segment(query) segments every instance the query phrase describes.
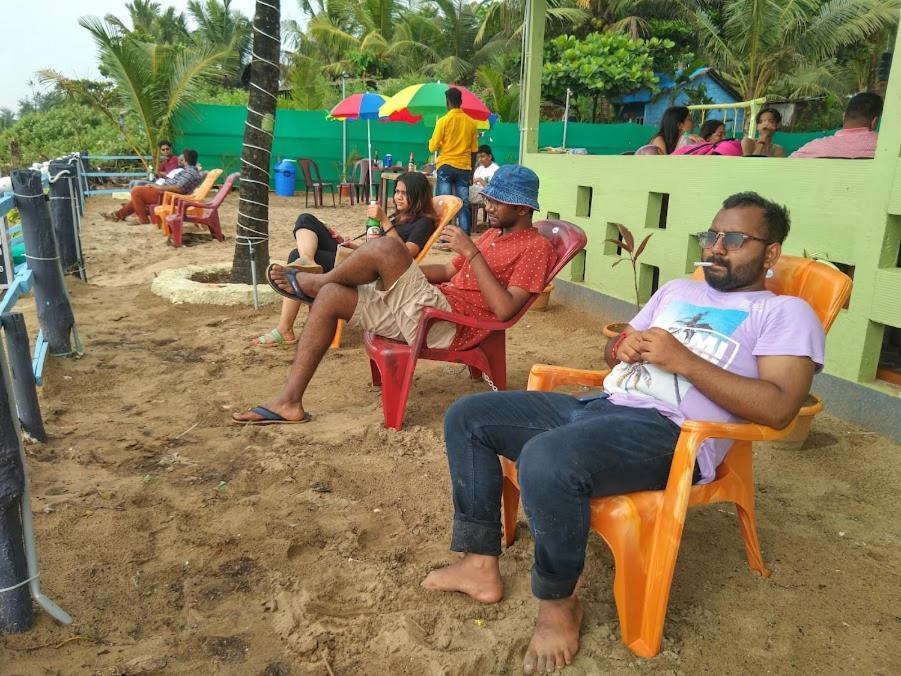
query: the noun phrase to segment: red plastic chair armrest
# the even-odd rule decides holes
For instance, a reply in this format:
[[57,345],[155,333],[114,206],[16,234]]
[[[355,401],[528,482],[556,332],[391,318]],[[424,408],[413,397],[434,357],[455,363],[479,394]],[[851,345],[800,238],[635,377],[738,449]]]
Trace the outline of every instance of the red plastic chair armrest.
[[504,330],[511,327],[511,322],[502,322],[498,320],[489,320],[470,317],[456,313],[448,312],[435,308],[425,308],[419,321],[422,329],[426,329],[434,321],[446,321],[460,325],[465,326],[493,331],[498,330]]
[[208,206],[206,203],[194,200],[185,199],[177,200],[178,215],[183,218],[188,208],[191,207],[207,208]]

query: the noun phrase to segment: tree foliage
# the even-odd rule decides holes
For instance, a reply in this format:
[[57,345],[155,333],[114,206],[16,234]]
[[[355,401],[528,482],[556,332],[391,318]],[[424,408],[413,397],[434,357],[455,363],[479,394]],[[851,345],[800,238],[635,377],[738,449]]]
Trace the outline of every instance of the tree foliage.
[[[39,71],[42,81],[54,83],[72,95],[89,102],[119,128],[128,145],[137,156],[152,155],[156,164],[159,139],[171,136],[173,120],[178,111],[198,99],[217,74],[219,66],[229,53],[229,49],[164,44],[144,42],[129,34],[123,34],[116,25],[91,17],[83,17],[79,23],[91,33],[99,50],[101,63],[114,84],[110,97],[103,99],[75,80],[70,79],[53,70]],[[123,124],[126,113],[134,114],[139,122],[136,131]]]
[[845,48],[862,44],[897,24],[901,1],[890,0],[734,0],[712,3],[707,0],[678,0],[679,7],[696,32],[705,57],[747,99],[774,94],[796,96],[830,92],[850,93],[853,86],[837,58]]
[[[65,102],[44,112],[32,112],[24,114],[11,126],[0,133],[0,167],[6,175],[13,164],[20,167],[75,151],[86,150],[99,154],[121,154],[129,149],[120,136],[117,127],[92,107],[73,102]],[[22,156],[14,163],[10,150],[11,143]]]
[[595,121],[598,102],[602,99],[608,100],[642,88],[654,89],[659,81],[655,73],[655,64],[663,61],[673,46],[671,41],[655,38],[634,40],[621,33],[606,32],[602,33],[591,33],[581,40],[569,35],[558,36],[546,44],[543,76],[544,96],[559,103],[565,99],[567,87],[576,93],[588,96],[592,102],[591,121]]

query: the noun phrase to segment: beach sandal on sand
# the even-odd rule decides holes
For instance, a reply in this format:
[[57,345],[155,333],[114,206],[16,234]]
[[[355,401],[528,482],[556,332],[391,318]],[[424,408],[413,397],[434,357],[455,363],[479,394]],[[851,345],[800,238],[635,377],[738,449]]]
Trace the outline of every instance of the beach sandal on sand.
[[[279,287],[272,278],[272,271],[275,264],[270,264],[266,270],[266,277],[269,284],[272,289],[281,296],[308,304],[313,304],[314,298],[304,293],[297,282],[296,274],[287,274],[286,278],[292,288],[293,292],[286,291]],[[302,272],[303,270],[290,266],[284,266],[287,270],[295,272]]]
[[288,420],[279,414],[262,406],[257,406],[249,410],[263,417],[259,420],[244,420],[235,418],[232,414],[232,422],[235,424],[249,426],[260,426],[282,424],[303,424],[309,422],[313,416],[309,413],[305,413],[304,417],[300,420]]
[[296,337],[292,339],[286,339],[276,327],[270,331],[257,337],[251,341],[252,345],[266,348],[291,346],[297,344],[298,340]]

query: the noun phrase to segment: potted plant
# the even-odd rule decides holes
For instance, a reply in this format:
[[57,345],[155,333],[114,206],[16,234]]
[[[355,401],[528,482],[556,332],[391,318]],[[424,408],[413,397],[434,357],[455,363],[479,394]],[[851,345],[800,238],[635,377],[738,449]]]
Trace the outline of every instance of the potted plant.
[[[636,248],[633,233],[625,225],[617,223],[616,226],[620,234],[620,239],[616,240],[610,239],[604,241],[614,244],[629,255],[625,257],[620,257],[612,263],[612,268],[625,261],[630,261],[632,268],[636,306],[640,309],[641,303],[638,282],[638,265],[639,259],[653,233],[647,235]],[[614,338],[622,332],[628,326],[628,322],[612,322],[603,327],[603,334],[609,338]]]

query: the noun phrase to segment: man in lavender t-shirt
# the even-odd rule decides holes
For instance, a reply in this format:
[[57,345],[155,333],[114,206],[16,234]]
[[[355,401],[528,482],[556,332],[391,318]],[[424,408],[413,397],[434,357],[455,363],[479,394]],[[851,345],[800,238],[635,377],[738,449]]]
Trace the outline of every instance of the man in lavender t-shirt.
[[[624,336],[607,344],[604,358],[613,369],[605,382],[605,393],[582,397],[550,392],[497,392],[469,396],[456,401],[445,417],[445,433],[455,513],[451,549],[465,554],[458,562],[429,574],[422,584],[428,589],[463,592],[483,603],[495,603],[504,596],[498,561],[500,552],[502,475],[497,454],[517,462],[522,498],[535,541],[532,592],[540,600],[536,627],[524,659],[524,673],[553,671],[570,663],[578,650],[581,609],[573,590],[583,569],[590,520],[589,501],[593,497],[665,487],[681,423],[687,419],[726,421],[741,419],[781,428],[792,422],[809,390],[814,373],[823,365],[824,332],[813,310],[800,298],[774,295],[763,286],[768,272],[777,262],[790,225],[786,209],[751,192],[728,197],[709,230],[698,235],[703,251],[705,281],[677,280],[664,285],[629,325]],[[729,445],[717,442],[701,446],[695,481],[710,482]]]

